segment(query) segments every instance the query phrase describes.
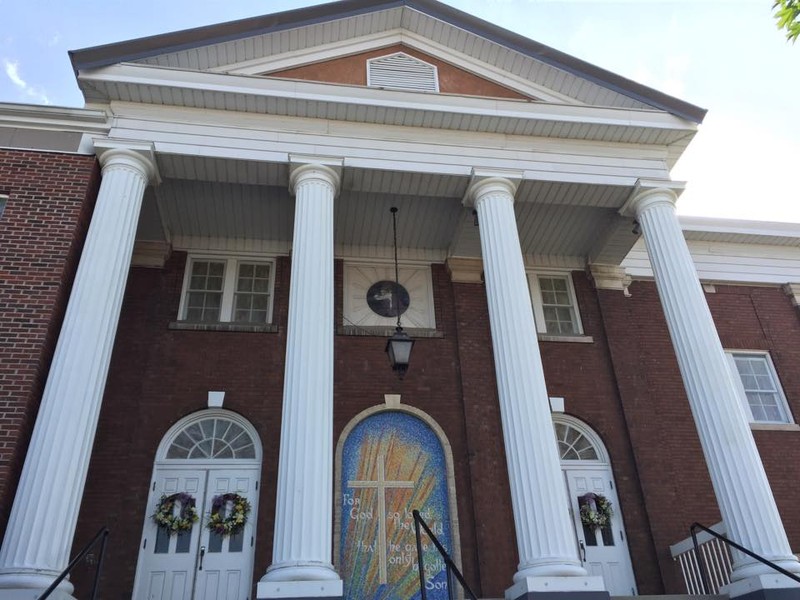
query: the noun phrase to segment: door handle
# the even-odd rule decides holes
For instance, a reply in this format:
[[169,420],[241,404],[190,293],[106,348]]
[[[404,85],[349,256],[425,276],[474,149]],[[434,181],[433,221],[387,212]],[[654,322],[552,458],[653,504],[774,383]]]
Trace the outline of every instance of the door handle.
[[205,546],[201,546],[200,548],[199,561],[199,566],[198,570],[202,571],[203,567],[203,560],[205,552]]
[[586,561],[586,549],[583,540],[579,540],[579,545],[581,553],[581,561],[585,563]]

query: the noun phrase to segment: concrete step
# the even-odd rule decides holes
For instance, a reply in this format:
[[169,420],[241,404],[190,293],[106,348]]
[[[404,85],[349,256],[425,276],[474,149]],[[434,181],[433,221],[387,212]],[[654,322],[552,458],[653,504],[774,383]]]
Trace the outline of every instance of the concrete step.
[[612,600],[728,600],[728,595],[699,595],[677,594],[669,594],[667,595],[650,595],[628,596],[611,596]]
[[[611,600],[729,600],[728,595],[699,595],[677,594],[666,594],[664,595],[650,595],[628,596],[611,596]],[[504,599],[484,598],[482,600],[502,600]]]

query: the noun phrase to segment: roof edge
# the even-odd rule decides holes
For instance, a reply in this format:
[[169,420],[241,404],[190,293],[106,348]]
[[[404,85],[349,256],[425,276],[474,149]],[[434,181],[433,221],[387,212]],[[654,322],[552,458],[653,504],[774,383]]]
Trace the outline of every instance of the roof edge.
[[162,53],[175,52],[202,45],[216,44],[273,32],[310,25],[332,19],[338,19],[405,6],[516,51],[522,54],[616,92],[698,124],[702,122],[707,110],[601,68],[435,0],[341,0],[339,1],[255,17],[71,51],[69,55],[75,71],[144,59]]

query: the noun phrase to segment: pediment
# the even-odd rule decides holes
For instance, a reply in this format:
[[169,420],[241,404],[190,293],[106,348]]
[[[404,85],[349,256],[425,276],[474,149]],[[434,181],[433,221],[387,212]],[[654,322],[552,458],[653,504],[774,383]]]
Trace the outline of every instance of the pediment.
[[293,68],[260,73],[266,76],[348,85],[376,87],[385,89],[406,90],[524,100],[540,100],[533,96],[524,94],[484,77],[402,44],[391,46],[303,65]]
[[[436,65],[440,71],[441,93],[508,98],[549,103],[645,110],[661,110],[697,123],[702,120],[703,110],[569,56],[433,0],[346,0],[276,14],[70,52],[80,82],[81,73],[121,64],[130,64],[218,74],[302,79],[345,85],[367,85],[353,78],[365,75],[365,68],[348,68],[381,53],[399,51]],[[82,86],[88,101],[97,100],[90,86]]]

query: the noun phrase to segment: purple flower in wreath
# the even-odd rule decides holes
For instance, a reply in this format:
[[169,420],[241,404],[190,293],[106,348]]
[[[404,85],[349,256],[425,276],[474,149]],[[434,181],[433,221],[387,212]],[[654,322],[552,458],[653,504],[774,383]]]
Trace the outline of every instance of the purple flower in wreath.
[[[195,498],[188,493],[183,492],[170,495],[163,494],[156,506],[156,510],[152,517],[158,527],[160,527],[170,534],[184,532],[190,530],[199,517],[195,505]],[[180,506],[179,514],[175,514],[175,510],[176,504]]]
[[580,511],[580,516],[582,524],[591,529],[602,528],[609,524],[614,512],[610,501],[603,495],[590,492],[579,497]]
[[247,522],[247,517],[251,508],[249,501],[244,497],[236,493],[228,493],[216,496],[212,500],[210,513],[208,517],[207,528],[221,536],[231,535],[235,535],[243,529]]

